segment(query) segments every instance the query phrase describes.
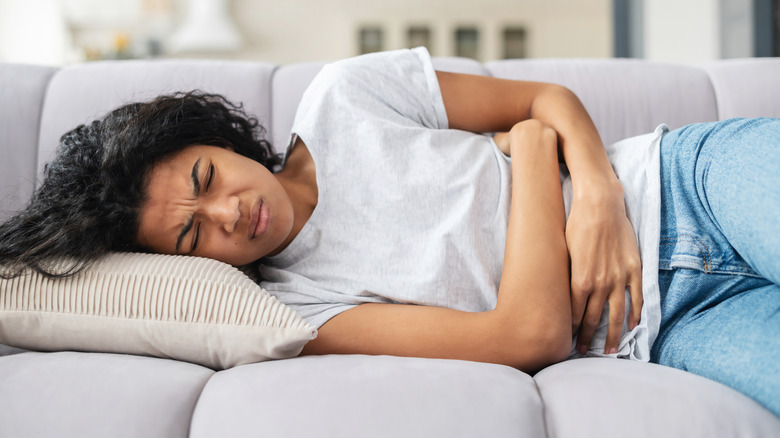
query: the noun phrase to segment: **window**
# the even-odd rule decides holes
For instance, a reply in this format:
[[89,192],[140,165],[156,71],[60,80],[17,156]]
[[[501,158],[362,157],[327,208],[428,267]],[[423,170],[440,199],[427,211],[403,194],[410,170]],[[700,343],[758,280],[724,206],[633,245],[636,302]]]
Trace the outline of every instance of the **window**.
[[743,8],[752,8],[753,15],[752,19],[753,29],[753,56],[760,57],[765,57],[780,56],[780,24],[780,1],[776,0],[754,0]]
[[471,27],[463,27],[456,29],[455,37],[456,41],[456,56],[477,59],[479,54],[479,38],[478,29]]
[[384,38],[383,31],[380,27],[362,27],[359,32],[359,53],[364,54],[382,51]]
[[615,57],[621,57],[642,58],[644,51],[644,0],[612,0],[613,6],[613,48]]
[[773,5],[774,18],[773,23],[774,44],[773,45],[773,56],[780,57],[780,0],[774,0]]
[[523,58],[527,57],[526,44],[526,30],[521,27],[512,27],[508,28],[505,28],[503,34],[503,58],[508,59]]
[[432,53],[431,46],[431,33],[429,28],[425,26],[413,26],[408,29],[407,34],[407,39],[408,47],[412,48],[422,46],[426,47]]

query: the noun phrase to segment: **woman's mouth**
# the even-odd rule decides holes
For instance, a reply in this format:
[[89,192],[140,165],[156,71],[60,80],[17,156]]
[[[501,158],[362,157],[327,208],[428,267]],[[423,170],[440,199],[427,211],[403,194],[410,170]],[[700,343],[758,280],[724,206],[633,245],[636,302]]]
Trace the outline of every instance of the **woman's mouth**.
[[253,239],[264,234],[268,227],[270,220],[270,212],[268,207],[261,198],[259,202],[252,212],[250,223],[250,239]]

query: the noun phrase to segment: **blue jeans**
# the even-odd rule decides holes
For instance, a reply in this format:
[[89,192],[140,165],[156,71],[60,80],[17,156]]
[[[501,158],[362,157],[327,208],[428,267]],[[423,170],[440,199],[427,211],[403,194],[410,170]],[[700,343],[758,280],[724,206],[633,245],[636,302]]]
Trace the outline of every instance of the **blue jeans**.
[[725,384],[749,396],[780,417],[780,119],[734,119],[726,121],[691,125],[668,133],[661,141],[661,229],[659,253],[659,279],[662,317],[660,333],[652,348],[652,361],[691,372]]

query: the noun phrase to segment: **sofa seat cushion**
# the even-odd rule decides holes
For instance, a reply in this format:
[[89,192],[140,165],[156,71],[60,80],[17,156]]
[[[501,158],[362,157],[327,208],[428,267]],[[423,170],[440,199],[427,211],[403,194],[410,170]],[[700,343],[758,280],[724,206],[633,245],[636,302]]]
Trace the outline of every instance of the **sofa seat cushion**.
[[177,361],[127,355],[67,352],[55,353],[35,353],[29,352],[0,357],[0,437],[116,437],[172,438],[188,436],[192,412],[203,387],[214,372],[204,367]]
[[687,372],[654,364],[602,358],[587,358],[563,362],[544,369],[534,377],[544,402],[546,419],[549,435],[560,438],[615,437],[760,437],[780,436],[780,419],[748,397],[724,385]]
[[306,357],[240,366],[216,374],[207,384],[194,414],[191,437],[293,436],[450,437],[545,437],[541,401],[534,383],[530,376],[507,366],[463,361],[392,357],[388,356],[334,355],[330,356]]

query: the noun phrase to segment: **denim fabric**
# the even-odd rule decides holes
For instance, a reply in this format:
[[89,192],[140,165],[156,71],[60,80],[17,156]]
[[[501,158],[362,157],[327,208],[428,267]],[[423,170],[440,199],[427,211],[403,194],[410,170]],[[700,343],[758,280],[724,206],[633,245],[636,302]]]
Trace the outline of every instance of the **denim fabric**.
[[659,248],[659,279],[662,317],[660,331],[652,350],[652,361],[692,372],[728,385],[749,396],[780,416],[780,250],[780,119],[732,119],[724,121],[691,125],[669,133],[661,141],[661,230]]

